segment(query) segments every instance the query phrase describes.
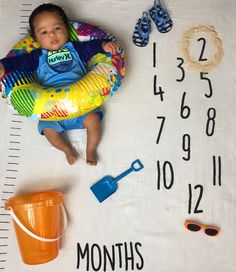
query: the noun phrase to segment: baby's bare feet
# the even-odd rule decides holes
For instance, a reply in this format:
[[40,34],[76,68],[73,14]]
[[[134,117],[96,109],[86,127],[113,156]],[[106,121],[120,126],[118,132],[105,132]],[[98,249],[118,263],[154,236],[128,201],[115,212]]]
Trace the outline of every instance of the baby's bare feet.
[[86,153],[87,157],[86,158],[86,162],[88,165],[95,166],[97,165],[97,154],[96,150],[87,150]]
[[66,156],[67,160],[70,165],[72,165],[76,162],[78,158],[78,154],[74,148],[72,147],[69,148],[64,151],[64,152]]

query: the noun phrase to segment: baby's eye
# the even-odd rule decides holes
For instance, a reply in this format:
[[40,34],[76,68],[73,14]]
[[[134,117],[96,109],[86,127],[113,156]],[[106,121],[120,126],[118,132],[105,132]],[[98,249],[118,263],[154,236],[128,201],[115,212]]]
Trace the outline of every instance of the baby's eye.
[[59,27],[55,27],[55,30],[61,30],[61,27],[57,26]]
[[47,31],[43,31],[42,30],[41,35],[46,35],[47,33]]

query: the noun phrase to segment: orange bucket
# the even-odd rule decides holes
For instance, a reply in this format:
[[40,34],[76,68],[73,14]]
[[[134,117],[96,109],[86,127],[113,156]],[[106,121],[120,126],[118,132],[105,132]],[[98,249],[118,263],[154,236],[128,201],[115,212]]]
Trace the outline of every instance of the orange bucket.
[[65,210],[63,205],[64,199],[62,193],[55,191],[50,192],[42,192],[12,197],[5,204],[5,208],[11,215],[14,220],[14,224],[19,247],[24,263],[31,265],[45,263],[50,261],[57,257],[59,253],[59,243],[62,231],[62,221],[65,229],[67,221]]

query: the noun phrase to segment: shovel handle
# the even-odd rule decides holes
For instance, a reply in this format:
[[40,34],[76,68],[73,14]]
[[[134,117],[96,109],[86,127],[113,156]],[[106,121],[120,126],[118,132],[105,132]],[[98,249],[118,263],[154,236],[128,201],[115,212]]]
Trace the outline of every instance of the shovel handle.
[[134,161],[131,165],[132,170],[136,172],[139,171],[144,168],[144,167],[140,160],[138,159]]
[[140,160],[138,159],[136,160],[132,163],[130,168],[124,172],[122,173],[114,179],[113,178],[113,183],[115,183],[119,181],[121,179],[126,176],[131,172],[134,171],[136,172],[142,169],[143,167],[144,169],[144,167]]

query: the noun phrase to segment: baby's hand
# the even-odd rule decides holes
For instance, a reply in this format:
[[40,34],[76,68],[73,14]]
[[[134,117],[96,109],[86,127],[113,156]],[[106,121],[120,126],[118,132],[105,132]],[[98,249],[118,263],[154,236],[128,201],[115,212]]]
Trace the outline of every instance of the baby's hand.
[[116,52],[118,48],[118,44],[116,42],[110,41],[105,41],[102,43],[102,47],[103,49],[106,53],[110,53],[112,54],[116,53]]
[[2,64],[1,62],[0,64],[0,78],[4,76],[5,72],[5,69],[3,65]]

